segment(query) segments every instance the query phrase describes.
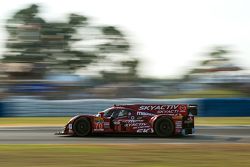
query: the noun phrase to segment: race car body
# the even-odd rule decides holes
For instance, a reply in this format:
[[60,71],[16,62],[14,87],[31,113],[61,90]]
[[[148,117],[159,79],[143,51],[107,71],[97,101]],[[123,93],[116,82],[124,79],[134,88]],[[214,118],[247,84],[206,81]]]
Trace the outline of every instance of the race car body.
[[64,128],[64,130],[58,134],[78,136],[85,136],[96,133],[147,133],[149,134],[154,133],[159,136],[163,137],[167,137],[180,134],[192,134],[194,131],[194,115],[197,115],[197,105],[177,104],[151,104],[153,105],[145,104],[133,104],[131,105],[115,105],[95,115],[79,115],[71,118]]

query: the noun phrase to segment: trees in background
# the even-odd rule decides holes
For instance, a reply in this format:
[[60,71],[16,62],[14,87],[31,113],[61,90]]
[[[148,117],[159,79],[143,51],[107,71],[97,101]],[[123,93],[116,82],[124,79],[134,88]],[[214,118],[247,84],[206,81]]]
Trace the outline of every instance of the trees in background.
[[199,63],[199,65],[191,70],[189,73],[189,75],[198,74],[202,75],[216,72],[235,71],[241,70],[241,68],[236,65],[235,64],[229,56],[227,55],[231,53],[231,52],[228,48],[220,46],[219,46],[212,48]]
[[92,65],[92,68],[99,69],[100,74],[107,80],[118,80],[125,77],[129,80],[137,77],[137,68],[139,61],[134,57],[129,54],[131,46],[126,35],[116,27],[112,26],[92,26],[87,16],[75,14],[69,14],[66,21],[48,21],[39,16],[39,6],[34,4],[26,8],[18,11],[10,18],[6,21],[6,27],[8,34],[8,38],[6,42],[7,51],[3,54],[2,63],[29,63],[43,67],[43,72],[69,73],[73,73],[80,69],[88,67]]

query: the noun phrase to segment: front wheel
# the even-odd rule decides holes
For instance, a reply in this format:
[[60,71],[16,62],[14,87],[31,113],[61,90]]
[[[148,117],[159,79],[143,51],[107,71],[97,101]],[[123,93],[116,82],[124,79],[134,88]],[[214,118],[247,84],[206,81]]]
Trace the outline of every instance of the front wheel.
[[157,119],[154,126],[154,130],[159,137],[168,137],[173,135],[174,131],[174,125],[171,119],[164,117]]
[[90,121],[86,118],[80,118],[76,120],[73,124],[73,130],[76,136],[81,136],[81,137],[89,135],[91,131],[91,126]]

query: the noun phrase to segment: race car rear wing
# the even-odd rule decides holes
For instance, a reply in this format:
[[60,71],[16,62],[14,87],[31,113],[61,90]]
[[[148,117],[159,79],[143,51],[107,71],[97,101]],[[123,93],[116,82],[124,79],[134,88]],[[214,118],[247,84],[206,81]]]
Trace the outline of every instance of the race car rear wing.
[[199,106],[195,105],[191,104],[192,105],[188,105],[188,113],[191,113],[193,115],[197,115],[198,107]]

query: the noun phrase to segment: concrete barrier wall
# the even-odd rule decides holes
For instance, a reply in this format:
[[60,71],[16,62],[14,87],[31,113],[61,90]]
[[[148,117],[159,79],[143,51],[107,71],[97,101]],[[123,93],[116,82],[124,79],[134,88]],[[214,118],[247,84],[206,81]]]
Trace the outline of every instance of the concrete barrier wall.
[[3,117],[4,115],[4,107],[3,109],[4,103],[0,101],[0,117]]
[[50,101],[46,100],[24,99],[10,99],[3,102],[4,104],[4,111],[1,116],[11,117],[12,116],[67,116],[71,116],[81,114],[94,114],[100,111],[102,111],[116,104],[133,104],[137,103],[154,104],[167,104],[186,103],[190,103],[194,104],[195,100],[191,99],[180,99],[168,100],[146,99],[93,99],[71,100],[52,100]]
[[70,100],[48,100],[28,99],[21,98],[17,99],[11,99],[5,100],[0,103],[0,117],[9,117],[40,116],[72,116],[80,114],[94,114],[112,106],[115,104],[133,104],[137,103],[152,104],[198,104],[198,116],[202,116],[206,117],[211,116],[250,116],[250,99],[245,98],[233,99],[175,99],[171,100],[153,99],[92,99]]
[[199,105],[199,115],[201,116],[212,117],[210,116],[217,117],[221,117],[225,116],[229,117],[238,116],[250,116],[250,99],[248,98],[221,98],[217,99],[201,99],[197,102]]

